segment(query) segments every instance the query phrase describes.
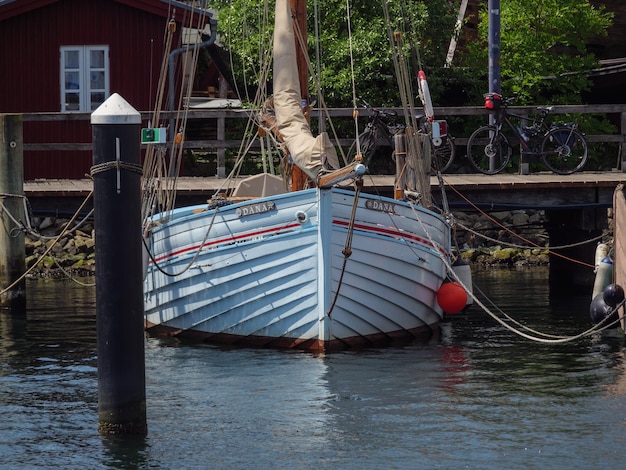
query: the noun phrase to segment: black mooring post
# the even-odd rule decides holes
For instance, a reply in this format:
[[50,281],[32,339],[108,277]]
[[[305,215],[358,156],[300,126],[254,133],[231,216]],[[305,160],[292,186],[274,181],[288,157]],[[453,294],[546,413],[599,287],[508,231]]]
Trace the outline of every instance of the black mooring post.
[[97,347],[99,395],[99,431],[103,434],[146,434],[145,359],[143,317],[141,215],[140,114],[118,94],[114,94],[92,113],[93,143],[94,216],[95,221]]

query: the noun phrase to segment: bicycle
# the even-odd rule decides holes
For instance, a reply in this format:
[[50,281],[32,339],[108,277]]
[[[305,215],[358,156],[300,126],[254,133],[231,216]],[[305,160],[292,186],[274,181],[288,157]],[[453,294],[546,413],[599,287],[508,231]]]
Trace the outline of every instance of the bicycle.
[[491,111],[495,111],[495,124],[480,127],[470,135],[467,145],[467,156],[471,165],[478,171],[485,174],[496,174],[502,171],[509,163],[512,153],[512,146],[509,139],[503,132],[503,124],[507,124],[519,141],[522,157],[542,157],[544,164],[555,173],[564,175],[571,174],[582,169],[586,163],[588,156],[588,147],[584,135],[579,131],[576,123],[562,123],[549,125],[545,123],[546,116],[552,111],[553,107],[537,107],[538,114],[531,118],[531,124],[523,127],[512,125],[510,115],[523,120],[527,117],[512,113],[507,109],[516,97],[502,98],[498,93],[489,93],[485,95],[485,107]]
[[[364,107],[370,111],[372,117],[359,137],[360,146],[363,162],[371,174],[380,174],[386,172],[391,174],[395,173],[395,164],[391,158],[384,162],[379,162],[375,165],[373,160],[377,149],[383,146],[394,148],[394,135],[404,131],[404,125],[387,121],[391,118],[397,117],[396,111],[375,108],[361,98]],[[449,135],[440,146],[432,146],[431,167],[436,171],[444,172],[451,166],[455,155],[454,139]],[[420,132],[427,133],[426,120],[423,115],[417,116]],[[347,155],[349,162],[356,156],[357,143],[356,141],[351,145]]]
[[[432,145],[431,148],[432,152],[431,159],[431,167],[434,174],[438,171],[442,173],[446,172],[452,166],[456,153],[455,138],[448,132],[442,144],[438,146]],[[422,117],[420,122],[423,132],[426,132],[425,128],[426,124],[425,118]]]

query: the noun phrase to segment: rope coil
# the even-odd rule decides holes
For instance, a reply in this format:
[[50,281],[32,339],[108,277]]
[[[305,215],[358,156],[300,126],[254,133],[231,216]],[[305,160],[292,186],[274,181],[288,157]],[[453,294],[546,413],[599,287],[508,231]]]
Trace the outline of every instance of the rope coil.
[[120,161],[110,161],[95,165],[90,168],[90,175],[93,176],[100,173],[111,170],[118,170],[123,169],[143,176],[143,167],[137,164]]

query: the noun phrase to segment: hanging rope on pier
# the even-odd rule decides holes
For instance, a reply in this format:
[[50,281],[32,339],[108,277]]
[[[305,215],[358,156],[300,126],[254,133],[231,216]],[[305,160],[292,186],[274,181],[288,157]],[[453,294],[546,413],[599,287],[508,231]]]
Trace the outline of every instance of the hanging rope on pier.
[[[483,215],[493,223],[526,243],[530,246],[541,249],[547,249],[527,239],[516,233],[508,227],[505,226],[482,210],[462,194],[447,181],[445,181],[447,187],[451,189],[461,198],[479,213]],[[548,250],[552,255],[590,268],[595,268],[595,266],[591,264],[568,257],[553,250],[561,248],[566,248],[578,245],[568,245],[561,247],[549,247]],[[600,236],[580,243],[582,245],[596,240],[602,236]]]
[[[570,336],[558,336],[540,332],[529,328],[514,320],[508,315],[498,309],[499,313],[506,319],[516,324],[519,328],[511,325],[502,319],[499,315],[495,313],[472,292],[474,291],[464,284],[462,279],[458,276],[444,254],[440,253],[440,256],[445,265],[450,276],[463,287],[466,292],[474,301],[478,305],[491,317],[497,322],[510,331],[526,339],[542,343],[555,344],[570,342],[589,336],[613,327],[622,320],[623,315],[619,315],[616,320],[610,321],[609,318],[621,308],[626,303],[626,299],[621,301],[619,304],[612,308],[610,314],[606,315],[604,320],[579,334]],[[427,228],[423,223],[412,202],[411,207],[416,218],[430,242],[434,245],[434,241],[431,236]],[[521,330],[530,331],[532,335]]]
[[93,189],[88,195],[72,217],[61,232],[50,245],[46,250],[21,276],[8,286],[0,291],[0,295],[3,295],[17,285],[33,271],[40,263],[52,250],[57,243],[68,233],[68,229],[74,222],[87,203],[93,195]]

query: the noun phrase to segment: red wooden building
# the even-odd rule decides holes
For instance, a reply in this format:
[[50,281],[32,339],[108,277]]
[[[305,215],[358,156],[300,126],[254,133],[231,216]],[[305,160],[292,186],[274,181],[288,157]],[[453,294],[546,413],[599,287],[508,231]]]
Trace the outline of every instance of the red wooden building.
[[[177,25],[172,49],[181,48],[183,25],[214,32],[216,23],[209,12],[190,7],[191,3],[167,0],[0,0],[0,113],[61,112],[60,120],[52,122],[24,122],[24,143],[91,143],[90,121],[73,119],[79,113],[91,113],[111,94],[117,92],[139,111],[150,111],[154,106],[165,46],[166,28],[171,18]],[[82,178],[89,170],[92,163],[91,151],[24,151],[24,179],[49,178]]]

